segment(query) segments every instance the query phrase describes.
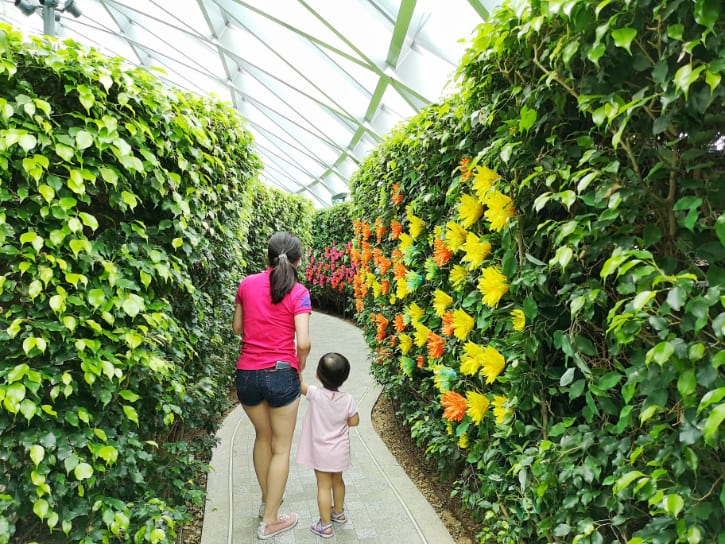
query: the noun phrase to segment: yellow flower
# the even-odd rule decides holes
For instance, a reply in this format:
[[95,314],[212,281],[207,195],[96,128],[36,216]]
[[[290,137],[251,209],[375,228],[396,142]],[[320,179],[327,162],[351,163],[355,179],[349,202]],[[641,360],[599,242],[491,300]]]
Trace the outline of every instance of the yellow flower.
[[467,413],[476,424],[480,424],[489,408],[489,400],[483,394],[473,391],[466,391],[467,407]]
[[399,240],[399,248],[402,252],[406,252],[413,244],[413,239],[410,234],[405,233],[401,233]]
[[458,211],[463,227],[469,227],[475,223],[483,215],[483,205],[473,196],[465,193],[461,198],[461,202]]
[[424,346],[427,342],[428,336],[430,332],[431,332],[429,328],[421,324],[416,324],[415,327],[415,334],[414,332],[415,342],[416,346],[420,347]]
[[490,346],[486,346],[483,350],[482,357],[482,367],[481,372],[486,378],[486,383],[490,384],[494,382],[496,378],[503,371],[505,364],[504,356],[496,349]]
[[497,191],[492,194],[488,195],[485,202],[488,207],[485,213],[485,217],[490,223],[491,229],[498,232],[502,230],[506,225],[509,219],[516,214],[513,203],[509,197]]
[[486,194],[494,185],[494,181],[500,177],[496,172],[486,167],[479,167],[476,171],[472,186],[477,195],[482,202],[485,201]]
[[417,238],[424,229],[426,224],[424,220],[410,213],[408,216],[410,234],[413,239]]
[[461,309],[456,309],[453,313],[453,322],[454,334],[458,339],[463,340],[465,339],[473,328],[475,323],[473,318],[468,313]]
[[468,270],[464,267],[460,265],[454,265],[450,272],[449,277],[451,283],[456,290],[460,290],[466,282],[468,277]]
[[401,352],[406,355],[410,350],[412,348],[413,342],[412,338],[408,334],[402,333],[398,335],[398,338]]
[[395,295],[400,299],[405,298],[409,292],[408,289],[408,284],[405,278],[399,278],[396,282],[396,291]]
[[377,281],[375,281],[371,286],[373,290],[374,298],[377,298],[381,296],[382,292],[382,285]]
[[525,327],[526,321],[524,313],[521,309],[514,309],[510,314],[513,327],[515,331],[522,331]]
[[445,238],[446,246],[452,251],[457,251],[466,240],[467,231],[462,226],[455,222],[451,221],[446,224],[446,233]]
[[451,368],[441,364],[433,365],[434,381],[435,386],[442,394],[450,390],[452,381],[456,376],[456,372]]
[[448,422],[447,422],[446,426],[447,434],[449,435],[453,435],[454,431],[454,429],[452,423]]
[[445,312],[447,307],[453,302],[453,298],[449,295],[440,289],[436,289],[434,293],[433,302],[433,306],[435,311],[438,316],[442,316]]
[[425,315],[425,310],[420,307],[416,302],[412,302],[406,309],[406,313],[409,318],[410,322],[415,325],[420,322]]
[[469,442],[468,437],[466,433],[464,433],[459,437],[458,444],[459,448],[464,449],[468,447]]
[[483,363],[483,354],[484,348],[472,342],[467,342],[464,348],[464,353],[461,358],[460,372],[466,375],[473,375],[480,369]]
[[491,252],[492,248],[491,244],[485,240],[481,241],[477,235],[469,231],[466,241],[462,247],[465,253],[461,261],[469,262],[469,269],[473,270],[479,267]]
[[493,412],[496,419],[496,424],[503,424],[507,416],[513,412],[512,409],[505,406],[508,400],[505,396],[500,395],[496,395],[492,401],[493,407]]
[[369,287],[373,286],[377,280],[377,278],[375,274],[371,272],[369,272],[366,277],[366,282]]
[[496,307],[503,296],[508,292],[509,288],[506,277],[502,274],[498,268],[494,267],[488,267],[483,270],[478,282],[478,290],[483,294],[482,302],[492,308]]

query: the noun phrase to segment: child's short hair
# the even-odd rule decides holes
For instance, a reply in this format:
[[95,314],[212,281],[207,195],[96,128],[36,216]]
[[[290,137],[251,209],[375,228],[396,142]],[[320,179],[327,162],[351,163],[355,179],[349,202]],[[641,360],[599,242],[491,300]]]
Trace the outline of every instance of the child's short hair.
[[321,357],[318,363],[317,371],[317,375],[324,388],[335,391],[341,386],[348,377],[350,372],[350,363],[346,357],[336,352],[329,352]]

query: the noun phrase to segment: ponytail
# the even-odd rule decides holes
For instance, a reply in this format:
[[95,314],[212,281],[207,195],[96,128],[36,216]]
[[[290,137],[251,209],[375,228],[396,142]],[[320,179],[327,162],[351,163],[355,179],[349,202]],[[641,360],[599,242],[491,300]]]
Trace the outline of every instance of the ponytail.
[[296,268],[293,263],[297,262],[301,257],[301,243],[298,238],[287,232],[280,232],[275,234],[270,238],[268,252],[268,257],[269,265],[273,268],[270,277],[270,286],[272,302],[276,304],[282,301],[286,295],[290,292],[298,280]]

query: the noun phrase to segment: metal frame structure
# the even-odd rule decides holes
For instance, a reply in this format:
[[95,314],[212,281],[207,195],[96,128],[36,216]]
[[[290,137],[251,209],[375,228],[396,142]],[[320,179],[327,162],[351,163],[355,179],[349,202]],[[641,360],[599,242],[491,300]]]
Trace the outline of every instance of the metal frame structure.
[[[317,207],[331,206],[333,197],[348,191],[348,180],[368,152],[398,123],[416,113],[423,106],[442,97],[466,47],[465,41],[495,6],[498,0],[174,0],[75,0],[75,7],[83,11],[80,18],[55,15],[54,33],[94,47],[107,55],[124,57],[130,64],[163,70],[156,72],[165,82],[201,95],[212,94],[229,103],[246,119],[264,168],[262,181],[311,199]],[[41,0],[3,0],[0,4],[0,19],[29,34],[51,33],[43,29],[41,17],[26,17],[14,4]]]

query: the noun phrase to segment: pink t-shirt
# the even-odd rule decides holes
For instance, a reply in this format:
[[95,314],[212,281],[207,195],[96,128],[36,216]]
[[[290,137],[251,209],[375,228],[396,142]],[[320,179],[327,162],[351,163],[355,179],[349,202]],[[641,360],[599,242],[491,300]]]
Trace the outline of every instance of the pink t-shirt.
[[328,472],[342,472],[351,468],[351,461],[348,419],[357,413],[356,403],[349,393],[338,391],[332,391],[309,384],[306,397],[308,402],[307,410],[299,440],[296,461],[319,471]]
[[296,283],[290,292],[277,304],[272,304],[270,289],[270,274],[272,269],[268,267],[266,271],[246,277],[239,285],[235,301],[242,306],[243,330],[241,350],[236,369],[255,370],[274,367],[276,361],[289,361],[294,368],[299,369],[299,363],[296,354],[294,316],[303,313],[311,313],[311,303],[309,290],[300,283]]

